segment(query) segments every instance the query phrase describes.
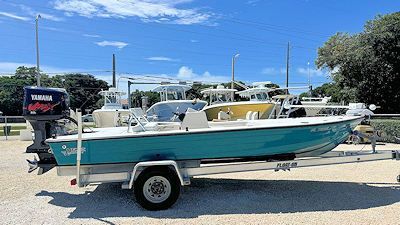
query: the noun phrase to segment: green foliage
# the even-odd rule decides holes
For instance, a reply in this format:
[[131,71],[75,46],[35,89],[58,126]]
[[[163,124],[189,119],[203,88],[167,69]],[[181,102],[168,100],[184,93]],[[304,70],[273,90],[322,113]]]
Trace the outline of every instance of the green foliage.
[[[102,88],[107,90],[108,86],[106,82],[95,78],[91,75],[76,74],[58,75],[51,77],[45,74],[41,74],[41,85],[45,87],[56,87],[65,88],[70,95],[71,108],[75,109],[76,108],[82,107],[82,110],[89,109],[95,109],[97,101],[101,98],[98,93]],[[4,76],[0,77],[0,110],[5,115],[13,116],[13,115],[22,115],[23,91],[24,86],[36,86],[36,68],[34,67],[29,68],[22,66],[17,68],[15,75],[10,77]]]
[[398,119],[372,119],[371,121],[371,125],[377,130],[380,135],[380,141],[387,142],[391,142],[395,143],[396,141],[395,137],[400,137],[400,120]]
[[131,93],[131,103],[133,107],[141,107],[142,105],[142,99],[140,99],[144,96],[147,96],[148,98],[148,107],[149,107],[157,102],[161,101],[160,100],[160,96],[159,93],[157,93],[149,91],[143,91],[135,90],[135,91]]
[[208,88],[212,87],[212,85],[201,84],[197,84],[197,83],[192,86],[192,89],[191,89],[187,92],[186,93],[188,99],[202,99],[203,97],[201,93],[200,92],[205,89]]
[[331,70],[332,77],[338,86],[342,96],[341,98],[350,101],[357,101],[381,106],[381,111],[387,113],[395,113],[400,111],[400,92],[397,90],[400,85],[400,12],[395,13],[382,16],[378,16],[373,20],[367,22],[363,32],[352,35],[344,33],[338,33],[330,38],[318,51],[318,56],[316,63],[318,68],[327,69]]
[[[20,133],[20,131],[18,130],[13,130],[9,132],[7,136],[18,136]],[[5,136],[5,134],[3,130],[0,130],[0,136]]]
[[[341,88],[337,83],[333,82],[334,83],[326,83],[321,86],[316,88],[311,91],[311,96],[314,97],[332,97],[331,102],[341,103],[345,103],[354,102],[357,100],[354,97],[355,95],[353,91],[346,88]],[[309,92],[305,92],[301,94],[300,93],[300,98],[305,97],[309,97]]]
[[82,111],[89,110],[94,110],[98,108],[98,104],[102,104],[100,100],[101,100],[101,96],[99,95],[99,91],[108,89],[109,85],[105,81],[97,79],[93,75],[75,74],[68,74],[66,75],[57,75],[53,77],[53,87],[61,87],[66,89],[70,96],[70,106],[72,109],[81,108]]

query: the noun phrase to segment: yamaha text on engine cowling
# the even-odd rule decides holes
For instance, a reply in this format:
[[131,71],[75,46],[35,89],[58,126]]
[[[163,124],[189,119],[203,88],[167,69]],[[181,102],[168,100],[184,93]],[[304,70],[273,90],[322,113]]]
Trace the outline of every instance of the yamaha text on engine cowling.
[[34,130],[34,143],[27,147],[26,153],[37,153],[39,157],[39,161],[32,161],[28,160],[28,162],[30,167],[29,172],[31,172],[37,168],[39,168],[39,174],[43,174],[55,166],[56,166],[56,162],[49,146],[45,142],[46,139],[56,135],[57,125],[56,119],[58,120],[69,116],[69,96],[64,89],[35,87],[25,87],[24,91],[23,114],[24,118],[30,122]]

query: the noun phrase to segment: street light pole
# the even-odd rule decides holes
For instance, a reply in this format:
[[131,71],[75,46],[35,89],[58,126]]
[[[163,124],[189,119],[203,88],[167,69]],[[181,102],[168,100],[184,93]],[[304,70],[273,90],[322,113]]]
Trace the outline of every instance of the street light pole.
[[310,73],[310,62],[307,62],[308,76],[308,81],[309,93],[310,98],[311,96],[311,88]]
[[[231,85],[231,89],[234,89],[234,81],[235,77],[234,79],[235,69],[235,59],[241,55],[238,53],[236,54],[232,57],[232,76]],[[234,99],[234,94],[232,91],[232,102]]]
[[[287,49],[286,67],[286,88],[288,88],[289,84],[289,61],[290,55],[289,57],[290,53],[290,42],[288,42]],[[286,89],[286,94],[289,94],[289,89]]]
[[39,50],[38,33],[38,21],[41,17],[39,13],[36,17],[35,21],[36,23],[36,54],[37,66],[36,70],[37,68],[37,86],[39,87],[41,86],[40,81],[40,75],[39,58]]
[[238,53],[236,54],[232,57],[232,78],[231,85],[231,89],[234,89],[234,81],[235,65],[235,59],[239,57],[241,55]]

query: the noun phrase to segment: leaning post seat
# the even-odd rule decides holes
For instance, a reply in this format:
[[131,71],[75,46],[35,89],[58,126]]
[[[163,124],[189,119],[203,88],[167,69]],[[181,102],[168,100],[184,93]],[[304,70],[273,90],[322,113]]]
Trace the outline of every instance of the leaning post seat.
[[198,111],[188,108],[188,109],[183,120],[181,124],[181,128],[182,130],[189,129],[194,129],[209,128],[209,126],[206,114],[204,111]]

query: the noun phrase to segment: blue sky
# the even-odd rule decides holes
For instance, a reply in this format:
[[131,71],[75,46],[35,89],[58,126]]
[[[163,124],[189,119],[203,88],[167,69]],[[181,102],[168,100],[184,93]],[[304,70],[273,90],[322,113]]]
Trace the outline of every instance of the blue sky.
[[329,81],[328,72],[316,70],[314,64],[318,48],[332,35],[338,32],[356,33],[362,31],[365,21],[372,19],[377,15],[399,11],[400,1],[386,1],[360,0],[356,1],[310,0],[295,1],[285,0],[245,0],[241,1],[215,0],[210,1],[190,0],[149,0],[145,1],[131,0],[66,0],[44,1],[0,1],[0,74],[12,73],[19,64],[35,66],[35,32],[34,20],[37,13],[41,14],[39,25],[41,69],[47,73],[76,71],[93,73],[100,78],[110,81],[111,57],[114,52],[117,58],[117,74],[155,75],[190,80],[216,82],[229,80],[231,72],[231,58],[236,53],[240,53],[235,69],[236,79],[248,82],[271,80],[282,85],[285,81],[286,42],[291,42],[290,69],[290,84],[295,85],[306,85],[308,78],[307,62],[310,62],[311,80],[315,87]]

